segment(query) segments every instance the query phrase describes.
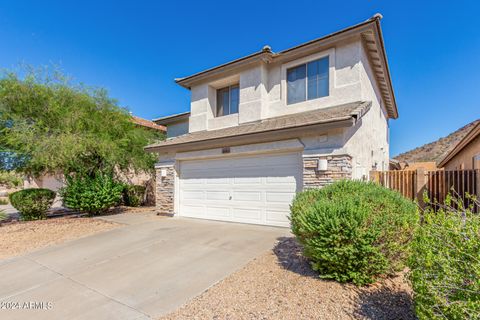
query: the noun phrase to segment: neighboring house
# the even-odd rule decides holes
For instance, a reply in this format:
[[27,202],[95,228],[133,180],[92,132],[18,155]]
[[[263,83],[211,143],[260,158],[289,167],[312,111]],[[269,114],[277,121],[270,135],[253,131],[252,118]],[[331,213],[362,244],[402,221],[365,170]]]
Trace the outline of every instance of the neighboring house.
[[418,169],[423,169],[429,171],[437,170],[437,165],[435,161],[430,161],[410,162],[412,163],[406,162],[401,162],[395,159],[390,159],[390,170],[399,170],[414,171]]
[[288,226],[289,206],[296,193],[306,188],[321,187],[339,179],[367,179],[370,169],[385,170],[389,164],[389,120],[398,116],[380,25],[381,15],[376,15],[367,21],[326,36],[277,53],[266,46],[260,51],[239,59],[175,81],[191,91],[191,106],[188,118],[188,133],[145,147],[148,151],[158,153],[156,202],[160,212],[188,217],[280,226]]
[[153,121],[152,121],[145,119],[132,115],[131,114],[132,120],[132,122],[136,124],[137,126],[148,129],[162,132],[166,132],[167,131],[166,127]]
[[426,164],[434,162],[436,166],[441,160],[445,158],[448,153],[480,122],[480,119],[472,122],[464,126],[444,137],[411,150],[395,156],[395,160],[403,164],[407,164],[412,167],[427,166],[431,167],[431,164]]
[[466,135],[445,157],[439,164],[439,167],[443,168],[446,170],[480,169],[480,120],[477,120],[477,123]]
[[189,122],[190,112],[185,112],[183,113],[177,114],[165,117],[155,119],[152,121],[159,125],[167,127],[167,139],[175,137],[189,133]]

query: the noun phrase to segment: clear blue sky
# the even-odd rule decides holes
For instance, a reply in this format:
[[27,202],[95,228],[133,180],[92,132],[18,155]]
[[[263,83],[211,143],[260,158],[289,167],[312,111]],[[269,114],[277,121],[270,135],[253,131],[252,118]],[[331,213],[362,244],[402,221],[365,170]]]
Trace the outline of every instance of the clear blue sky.
[[377,12],[383,13],[382,26],[400,115],[399,119],[391,122],[391,156],[446,135],[480,116],[480,30],[478,14],[480,7],[475,1],[346,1],[201,1],[99,1],[25,1],[0,1],[0,68],[16,68],[21,62],[37,66],[57,64],[78,82],[106,88],[112,97],[141,117],[151,118],[189,110],[189,92],[175,84],[173,80],[257,51],[268,43],[274,51],[279,51],[365,20]]

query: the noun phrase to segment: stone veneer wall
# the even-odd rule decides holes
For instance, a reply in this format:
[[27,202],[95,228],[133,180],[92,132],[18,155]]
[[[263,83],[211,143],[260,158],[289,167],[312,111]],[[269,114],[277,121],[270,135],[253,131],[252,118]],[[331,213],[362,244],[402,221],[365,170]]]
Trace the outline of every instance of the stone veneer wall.
[[[315,157],[307,157],[303,158],[303,182],[304,188],[318,188],[332,183],[337,180],[346,179],[352,179],[352,157],[348,155],[339,155],[337,156]],[[328,167],[327,171],[318,171],[318,158],[327,158],[328,163]]]
[[[160,167],[156,169],[156,206],[160,214],[174,214],[174,207],[175,171],[174,166],[168,166],[164,167]],[[167,174],[164,178],[161,175],[161,169],[165,169]]]

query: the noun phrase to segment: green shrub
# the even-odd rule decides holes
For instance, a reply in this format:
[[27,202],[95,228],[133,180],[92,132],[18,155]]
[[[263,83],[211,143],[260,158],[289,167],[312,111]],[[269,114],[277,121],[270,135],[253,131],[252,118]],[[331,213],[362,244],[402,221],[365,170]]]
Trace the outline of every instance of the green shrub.
[[304,249],[304,255],[309,258],[313,269],[319,272],[321,278],[332,279],[342,282],[352,282],[358,285],[362,285],[373,282],[378,275],[391,274],[404,268],[404,262],[409,253],[408,246],[414,230],[418,224],[418,213],[414,203],[404,198],[398,193],[372,183],[343,180],[320,189],[312,189],[299,193],[294,200],[291,207],[291,225],[292,231]]
[[0,222],[2,222],[2,221],[7,219],[7,215],[5,211],[4,210],[0,210]]
[[8,188],[20,187],[23,183],[23,180],[21,176],[16,173],[12,171],[10,171],[0,170],[0,185],[2,185]]
[[66,186],[61,189],[60,193],[63,199],[63,202],[66,207],[94,215],[99,214],[118,204],[122,198],[123,184],[115,181],[111,176],[98,174],[94,177],[84,176],[68,176],[66,179]]
[[123,197],[125,206],[136,207],[140,206],[143,204],[145,195],[146,187],[141,185],[125,185],[123,192]]
[[422,224],[415,234],[412,244],[412,255],[409,260],[410,271],[409,276],[414,293],[415,310],[419,319],[480,319],[480,215],[471,213],[468,209],[454,209],[447,206],[436,212],[429,208],[424,211]]
[[56,194],[54,191],[47,189],[35,188],[31,188],[18,191],[10,194],[9,197],[10,202],[14,208],[16,208],[20,212],[21,220],[37,220],[46,218],[46,214],[48,210],[51,206],[55,198]]

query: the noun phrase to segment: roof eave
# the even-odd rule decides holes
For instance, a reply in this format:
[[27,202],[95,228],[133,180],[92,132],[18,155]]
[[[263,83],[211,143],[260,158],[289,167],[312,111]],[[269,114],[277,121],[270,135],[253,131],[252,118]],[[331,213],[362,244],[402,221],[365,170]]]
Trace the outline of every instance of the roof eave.
[[480,135],[480,123],[478,123],[463,139],[459,141],[452,150],[438,163],[438,167],[443,167],[454,157],[479,135]]
[[[393,88],[380,22],[382,18],[381,14],[377,14],[365,21],[322,37],[276,53],[274,53],[269,50],[263,50],[250,55],[221,65],[198,73],[187,77],[174,80],[180,85],[189,89],[195,84],[208,78],[217,76],[225,72],[232,73],[241,68],[247,65],[261,61],[269,63],[272,62],[281,62],[291,60],[298,56],[305,54],[312,50],[331,45],[335,43],[356,35],[361,35],[365,42],[373,41],[373,44],[377,49],[374,54],[378,56],[372,58],[373,53],[367,50],[370,59],[380,62],[378,63],[371,62],[385,105],[388,117],[394,119],[398,118],[398,110],[395,95]],[[371,36],[373,40],[365,39]]]
[[337,119],[334,121],[323,122],[314,124],[297,127],[277,129],[268,131],[249,133],[227,137],[218,138],[182,143],[173,145],[157,146],[153,145],[143,148],[148,152],[178,152],[202,150],[209,148],[217,148],[227,146],[234,146],[246,144],[269,142],[297,137],[309,135],[315,135],[321,132],[337,128],[352,127],[356,122],[358,117],[350,116]]
[[232,71],[246,66],[250,64],[259,62],[261,61],[266,62],[271,60],[273,53],[269,50],[264,49],[264,50],[249,55],[226,63],[203,71],[184,78],[175,79],[176,83],[189,90],[193,84],[203,80],[219,74],[225,72],[226,67]]
[[180,121],[187,119],[190,115],[190,112],[186,111],[188,112],[185,112],[168,116],[164,117],[157,118],[152,120],[154,122],[158,124],[159,125],[165,125]]
[[399,117],[395,94],[392,83],[391,78],[390,70],[386,53],[382,30],[381,29],[380,22],[381,18],[377,17],[374,21],[375,23],[376,29],[381,47],[382,56],[383,60],[383,64],[382,65],[385,70],[386,75],[385,79],[388,84],[389,92],[390,90],[392,107],[393,108],[391,118],[396,119]]

